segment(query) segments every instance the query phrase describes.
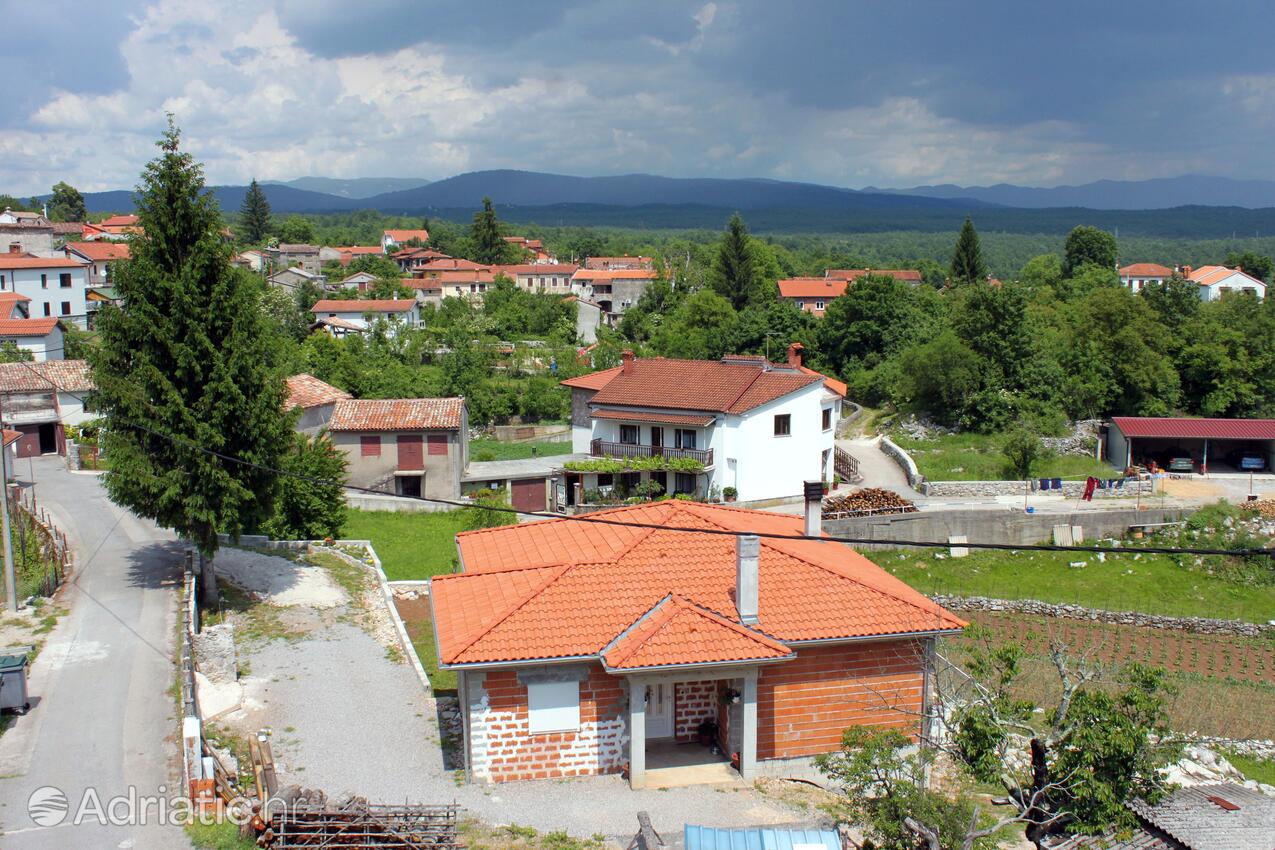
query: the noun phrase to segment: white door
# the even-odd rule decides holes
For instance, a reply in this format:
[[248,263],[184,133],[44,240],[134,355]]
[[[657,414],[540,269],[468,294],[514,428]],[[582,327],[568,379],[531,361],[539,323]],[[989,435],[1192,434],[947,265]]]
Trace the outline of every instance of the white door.
[[674,684],[651,684],[647,690],[646,715],[646,738],[651,739],[672,738],[674,731],[673,725],[674,705]]

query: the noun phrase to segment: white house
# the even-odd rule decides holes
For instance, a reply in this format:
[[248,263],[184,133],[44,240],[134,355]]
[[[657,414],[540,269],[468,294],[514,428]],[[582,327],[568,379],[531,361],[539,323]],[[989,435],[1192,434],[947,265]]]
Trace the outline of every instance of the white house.
[[1188,267],[1184,270],[1186,278],[1199,285],[1200,298],[1204,301],[1215,301],[1227,292],[1245,292],[1253,294],[1259,299],[1265,298],[1266,283],[1239,270],[1216,265],[1208,265],[1195,269]]
[[110,285],[110,267],[113,262],[130,260],[130,248],[127,242],[95,241],[91,242],[68,242],[63,248],[66,258],[89,265],[89,286],[98,287]]
[[25,253],[11,251],[0,255],[0,292],[13,292],[30,298],[30,315],[34,318],[56,317],[81,328],[87,327],[87,291],[89,287],[90,265],[71,259],[36,257]]
[[364,331],[370,329],[378,319],[385,319],[389,324],[391,334],[397,329],[418,327],[421,321],[418,302],[415,298],[391,299],[326,299],[316,302],[311,310],[318,322],[324,324],[338,336],[344,336],[336,330]]
[[429,242],[429,232],[424,229],[388,229],[383,232],[381,243],[383,253],[387,254],[391,253],[399,247],[414,240],[423,245]]
[[1162,284],[1172,276],[1174,270],[1165,266],[1154,263],[1135,263],[1120,268],[1118,272],[1121,284],[1135,293],[1140,292],[1145,286],[1156,286]]
[[[572,450],[602,461],[617,461],[621,471],[567,470],[567,504],[595,489],[640,493],[655,481],[664,493],[685,493],[708,499],[723,494],[727,487],[735,488],[739,500],[749,502],[800,497],[805,479],[832,479],[834,435],[843,397],[826,383],[825,377],[801,366],[801,346],[792,346],[788,363],[774,364],[759,356],[728,356],[719,361],[640,359],[625,351],[621,366],[561,382],[572,389]],[[638,468],[623,469],[626,460]]]
[[572,264],[540,262],[535,263],[492,266],[493,274],[507,276],[518,288],[531,293],[545,293],[567,295],[572,293],[572,279],[579,267]]

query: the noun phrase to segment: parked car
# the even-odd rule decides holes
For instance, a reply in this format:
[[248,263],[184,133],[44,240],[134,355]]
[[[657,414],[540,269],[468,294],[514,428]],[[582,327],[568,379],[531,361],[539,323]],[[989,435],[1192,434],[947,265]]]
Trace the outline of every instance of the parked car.
[[1228,461],[1236,470],[1257,472],[1264,471],[1267,467],[1267,459],[1261,452],[1250,450],[1233,452],[1228,457]]
[[1190,452],[1177,447],[1166,450],[1161,457],[1162,466],[1169,472],[1194,472],[1195,464]]

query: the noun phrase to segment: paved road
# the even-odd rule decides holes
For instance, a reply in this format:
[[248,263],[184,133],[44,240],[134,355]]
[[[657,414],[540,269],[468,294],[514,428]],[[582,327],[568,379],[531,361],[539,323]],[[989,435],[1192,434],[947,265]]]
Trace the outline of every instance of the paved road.
[[[166,801],[180,793],[180,771],[175,767],[177,722],[174,700],[168,691],[176,677],[171,662],[181,564],[173,536],[109,503],[96,475],[66,472],[62,458],[36,458],[32,464],[37,499],[53,513],[76,549],[77,570],[73,582],[63,589],[61,603],[70,610],[55,629],[29,673],[33,707],[0,737],[0,816],[5,835],[0,841],[5,850],[84,848],[94,850],[164,850],[190,847],[181,828],[157,825],[153,808],[145,825],[69,824],[90,788],[103,804],[135,787],[138,798],[161,795]],[[45,785],[62,789],[71,805],[65,824],[41,829],[26,810],[32,791]],[[19,463],[18,478],[25,482],[31,477],[26,460]],[[122,802],[115,812],[128,816]]]
[[893,491],[904,497],[914,501],[923,498],[919,493],[911,488],[901,467],[880,449],[880,437],[862,437],[854,439],[838,439],[835,444],[858,460],[860,473],[864,478],[858,486],[881,488]]

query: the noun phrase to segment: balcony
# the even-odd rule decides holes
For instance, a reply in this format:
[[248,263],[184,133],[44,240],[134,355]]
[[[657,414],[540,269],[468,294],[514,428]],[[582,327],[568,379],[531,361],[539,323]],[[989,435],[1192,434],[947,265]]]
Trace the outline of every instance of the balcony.
[[599,439],[592,439],[590,446],[590,454],[594,457],[605,457],[621,459],[628,458],[638,458],[661,457],[669,459],[686,458],[701,462],[706,468],[713,466],[713,450],[686,449],[663,446],[640,445],[606,441]]

